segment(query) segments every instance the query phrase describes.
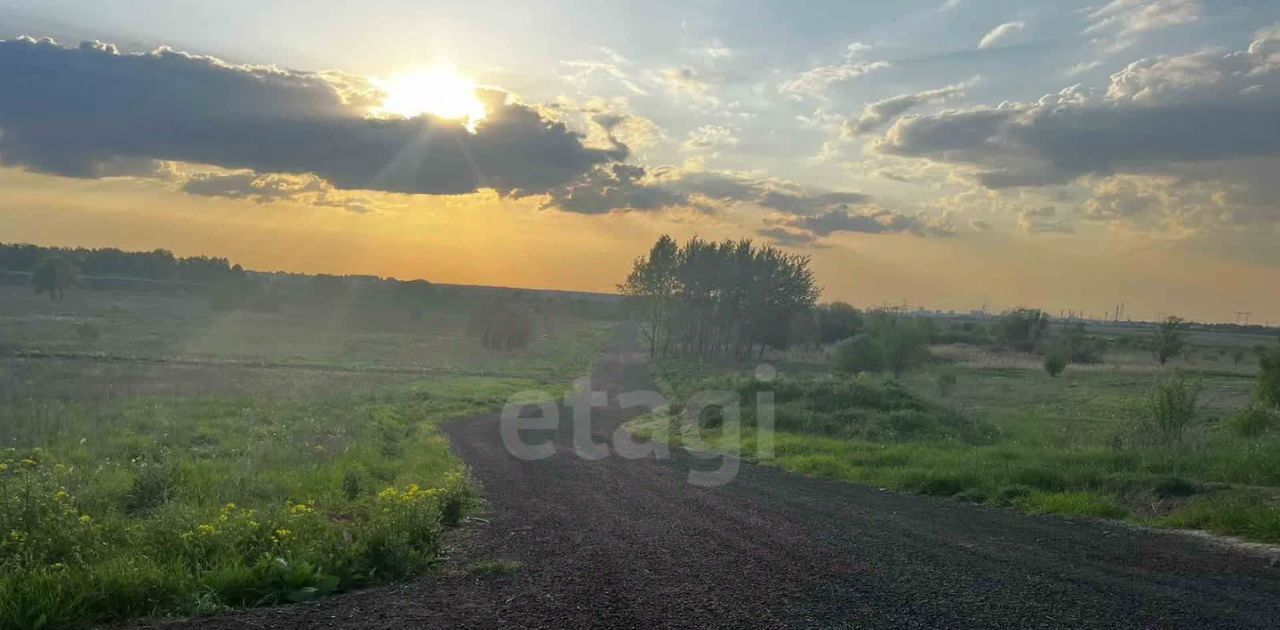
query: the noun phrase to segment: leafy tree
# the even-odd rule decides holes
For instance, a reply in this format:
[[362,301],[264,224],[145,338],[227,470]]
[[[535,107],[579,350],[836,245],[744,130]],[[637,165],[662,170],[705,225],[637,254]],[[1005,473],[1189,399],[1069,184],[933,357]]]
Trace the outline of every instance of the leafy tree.
[[1185,345],[1184,320],[1175,316],[1170,316],[1153,329],[1153,345],[1155,357],[1161,365],[1165,365],[1168,361],[1182,353]]
[[632,271],[624,283],[618,287],[620,292],[638,302],[645,320],[643,330],[650,343],[650,354],[657,354],[660,348],[666,349],[664,334],[669,326],[668,318],[675,301],[678,286],[676,273],[679,248],[670,236],[662,235],[652,247],[648,255],[636,260]]
[[863,325],[862,314],[854,307],[846,303],[837,301],[831,303],[819,305],[816,309],[819,339],[823,343],[831,343],[852,337],[859,332]]
[[66,290],[74,286],[78,282],[79,271],[76,265],[69,260],[59,255],[52,255],[44,258],[32,268],[30,282],[36,294],[48,294],[51,300],[60,301],[64,299]]
[[632,270],[619,289],[630,300],[633,312],[639,315],[653,354],[678,354],[698,356],[749,356],[768,347],[783,349],[791,342],[795,316],[811,311],[819,292],[814,282],[807,257],[789,255],[769,246],[757,247],[750,240],[714,242],[694,238],[681,246],[664,234],[646,255],[636,260]]
[[1000,338],[1004,344],[1016,350],[1027,352],[1031,352],[1037,349],[1049,326],[1050,320],[1049,316],[1039,309],[1020,308],[1004,314],[997,323]]

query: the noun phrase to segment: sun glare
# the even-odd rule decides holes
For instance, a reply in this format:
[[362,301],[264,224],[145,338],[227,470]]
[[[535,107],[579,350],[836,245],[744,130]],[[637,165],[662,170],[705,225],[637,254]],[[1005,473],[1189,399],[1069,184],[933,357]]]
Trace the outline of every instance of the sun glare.
[[377,111],[383,114],[411,117],[427,114],[450,120],[463,120],[469,130],[474,131],[477,123],[484,118],[487,112],[483,103],[477,96],[475,83],[459,74],[453,67],[445,64],[437,64],[426,68],[398,75],[377,82],[377,86],[383,91],[384,97]]

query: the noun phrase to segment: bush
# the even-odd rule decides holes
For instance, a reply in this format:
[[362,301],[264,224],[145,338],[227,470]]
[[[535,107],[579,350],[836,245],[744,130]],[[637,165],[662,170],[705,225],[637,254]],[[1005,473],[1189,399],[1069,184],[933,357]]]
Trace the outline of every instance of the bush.
[[1193,380],[1180,373],[1159,380],[1151,393],[1149,401],[1149,411],[1152,422],[1152,427],[1158,435],[1166,440],[1180,440],[1187,427],[1195,417],[1201,385],[1199,381]]
[[1277,414],[1273,408],[1255,402],[1236,413],[1229,421],[1229,426],[1232,431],[1243,437],[1256,437],[1276,426]]
[[1064,371],[1068,363],[1068,355],[1064,350],[1056,349],[1045,355],[1043,363],[1044,369],[1051,377],[1055,377]]
[[1039,345],[1049,326],[1049,315],[1038,309],[1017,309],[1003,315],[998,322],[999,334],[1002,342],[1013,349],[1026,352],[1034,351]]
[[937,380],[937,386],[939,395],[944,398],[949,396],[953,391],[957,385],[958,379],[955,373],[949,371],[938,375]]
[[1069,363],[1080,364],[1097,364],[1102,362],[1102,355],[1106,347],[1106,340],[1088,335],[1083,324],[1078,324],[1069,328],[1059,339],[1054,348],[1063,353],[1067,356]]
[[868,334],[864,333],[837,343],[833,352],[833,359],[835,367],[838,371],[849,374],[854,374],[862,372],[879,372],[883,367],[883,350],[879,343]]
[[1280,348],[1274,348],[1260,353],[1260,370],[1256,393],[1257,400],[1265,405],[1275,408],[1280,406]]
[[930,336],[930,322],[909,317],[893,311],[880,311],[871,314],[869,325],[869,332],[882,350],[882,367],[892,372],[895,377],[899,377],[906,371],[927,360],[929,356],[928,347]]

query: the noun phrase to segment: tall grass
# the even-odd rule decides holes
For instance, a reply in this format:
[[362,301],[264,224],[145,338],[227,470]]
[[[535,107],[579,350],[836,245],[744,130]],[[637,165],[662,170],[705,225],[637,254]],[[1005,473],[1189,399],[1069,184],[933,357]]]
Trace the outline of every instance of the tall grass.
[[[558,352],[514,357],[502,365],[526,377],[451,376],[394,384],[379,376],[362,385],[342,377],[327,395],[324,380],[313,372],[288,372],[308,383],[301,390],[289,384],[292,377],[273,373],[280,391],[251,387],[238,394],[239,381],[194,389],[196,395],[173,395],[182,388],[151,386],[163,373],[122,380],[147,387],[120,389],[76,362],[51,362],[0,385],[0,485],[0,628],[48,628],[112,622],[142,615],[205,614],[231,607],[298,601],[420,573],[437,560],[443,529],[459,521],[473,501],[465,471],[436,427],[443,420],[499,408],[515,392],[564,380],[587,366],[603,342],[603,329],[582,330]],[[187,378],[188,372],[169,371],[169,378]]]
[[[1000,505],[1031,512],[1072,516],[1135,519],[1162,526],[1201,527],[1258,540],[1280,542],[1280,531],[1269,524],[1280,521],[1280,434],[1270,416],[1240,419],[1220,405],[1207,410],[1201,399],[1202,385],[1189,377],[1175,375],[1143,382],[1084,370],[1054,379],[1032,368],[1018,371],[968,370],[963,386],[931,403],[915,392],[935,392],[934,379],[919,376],[914,389],[878,379],[833,379],[821,373],[794,375],[775,383],[749,383],[742,377],[731,378],[704,368],[675,363],[657,366],[657,377],[676,400],[702,388],[723,389],[736,382],[748,408],[757,392],[775,391],[779,432],[771,439],[772,455],[768,456],[747,411],[740,443],[705,426],[694,435],[661,414],[635,420],[629,427],[636,433],[679,443],[699,439],[698,447],[730,451],[795,472],[909,492]],[[1242,498],[1234,498],[1241,488],[1252,489]],[[912,422],[894,425],[908,414]]]

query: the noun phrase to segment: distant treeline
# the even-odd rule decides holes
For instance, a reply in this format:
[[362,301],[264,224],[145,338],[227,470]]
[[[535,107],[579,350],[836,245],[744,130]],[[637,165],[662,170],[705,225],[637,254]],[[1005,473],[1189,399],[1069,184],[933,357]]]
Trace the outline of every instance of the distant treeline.
[[648,254],[635,261],[633,269],[619,289],[639,312],[653,353],[704,356],[748,356],[767,347],[785,349],[792,340],[795,319],[811,312],[819,293],[807,257],[787,254],[771,246],[756,246],[750,240],[714,242],[694,238],[681,246],[665,234],[655,243]]
[[82,275],[143,279],[198,284],[212,284],[229,277],[243,273],[242,269],[225,258],[201,256],[178,257],[168,250],[159,249],[145,252],[133,252],[112,248],[99,249],[47,247],[29,244],[0,244],[0,270],[15,272],[29,273],[45,258],[59,256],[73,263]]

